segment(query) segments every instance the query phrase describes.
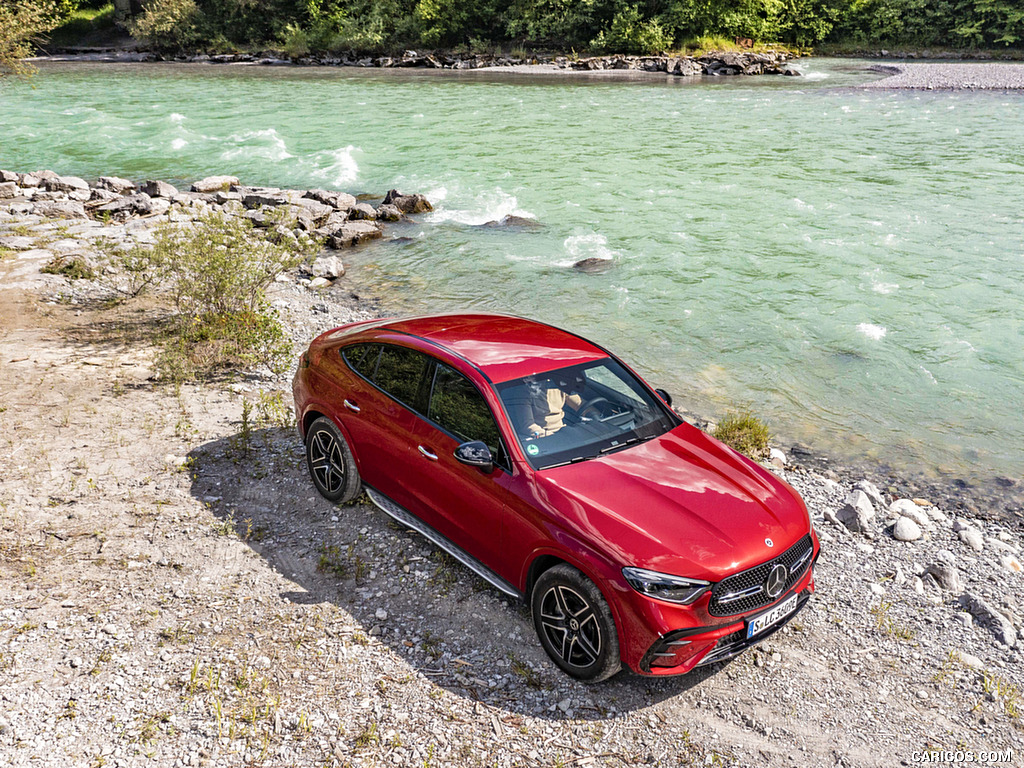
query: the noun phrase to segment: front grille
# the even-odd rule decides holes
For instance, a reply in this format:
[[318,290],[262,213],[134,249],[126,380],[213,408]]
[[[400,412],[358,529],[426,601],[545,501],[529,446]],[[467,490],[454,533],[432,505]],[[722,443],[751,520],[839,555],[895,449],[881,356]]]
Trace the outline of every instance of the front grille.
[[[709,614],[716,616],[730,616],[758,609],[769,604],[789,590],[799,580],[811,563],[813,547],[812,537],[808,534],[788,550],[770,561],[729,577],[714,585],[708,609]],[[785,585],[775,597],[768,596],[764,588],[765,581],[777,564],[785,565],[789,572]]]
[[798,597],[798,605],[792,613],[777,624],[751,638],[747,638],[745,628],[719,639],[716,645],[700,662],[697,666],[704,666],[732,658],[750,647],[762,641],[780,629],[791,621],[807,603],[810,597],[810,593],[804,592]]

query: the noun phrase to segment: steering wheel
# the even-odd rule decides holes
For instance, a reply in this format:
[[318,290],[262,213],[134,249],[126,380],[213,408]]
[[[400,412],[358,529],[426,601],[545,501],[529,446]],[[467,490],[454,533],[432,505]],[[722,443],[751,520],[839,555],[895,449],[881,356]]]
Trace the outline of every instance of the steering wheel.
[[[595,418],[600,419],[603,415],[603,410],[602,406],[611,404],[606,397],[594,397],[581,404],[580,408],[576,412],[582,418]],[[593,411],[592,415],[587,411]]]

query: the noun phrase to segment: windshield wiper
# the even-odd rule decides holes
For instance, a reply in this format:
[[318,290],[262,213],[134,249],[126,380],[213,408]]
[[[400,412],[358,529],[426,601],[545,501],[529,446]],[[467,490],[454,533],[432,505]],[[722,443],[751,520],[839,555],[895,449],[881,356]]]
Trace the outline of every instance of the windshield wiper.
[[616,451],[637,443],[646,441],[652,439],[656,435],[650,435],[645,437],[635,436],[630,438],[623,442],[619,442],[600,450],[600,454]]

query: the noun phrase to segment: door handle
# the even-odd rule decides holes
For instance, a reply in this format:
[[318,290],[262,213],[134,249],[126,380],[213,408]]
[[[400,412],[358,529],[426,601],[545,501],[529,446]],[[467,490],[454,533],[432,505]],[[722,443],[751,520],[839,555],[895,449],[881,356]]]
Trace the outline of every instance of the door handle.
[[346,399],[342,402],[346,408],[355,413],[359,413],[361,409],[356,404]]
[[438,458],[438,456],[427,448],[421,445],[417,447],[419,451],[425,458],[432,461],[436,461]]

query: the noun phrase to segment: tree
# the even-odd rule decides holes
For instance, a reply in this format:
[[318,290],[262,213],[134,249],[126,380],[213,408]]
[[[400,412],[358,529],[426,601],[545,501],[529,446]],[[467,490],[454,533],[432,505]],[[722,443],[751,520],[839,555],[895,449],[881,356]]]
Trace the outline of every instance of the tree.
[[36,68],[23,60],[32,55],[32,44],[40,40],[44,34],[58,26],[65,10],[61,5],[53,0],[5,0],[0,6],[0,79],[10,74],[25,77],[33,75]]

